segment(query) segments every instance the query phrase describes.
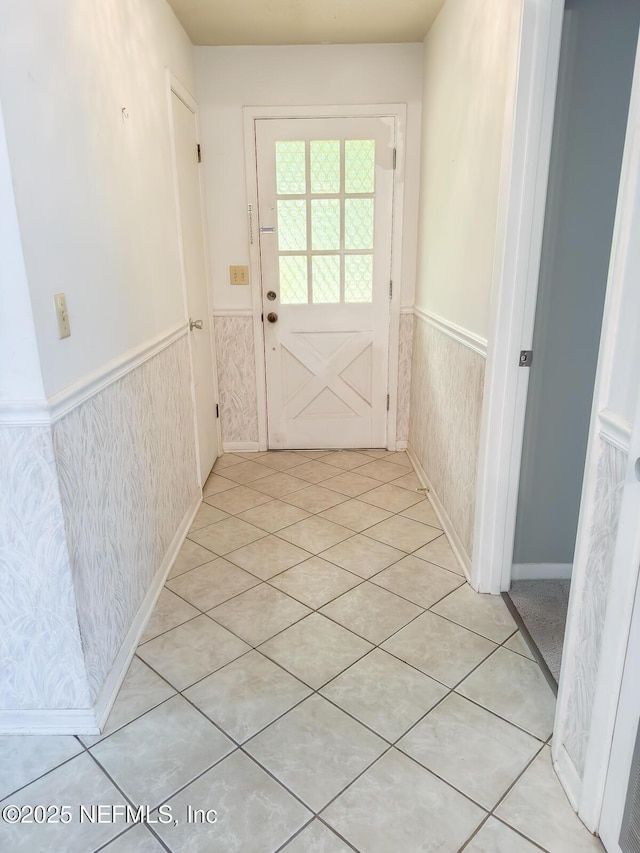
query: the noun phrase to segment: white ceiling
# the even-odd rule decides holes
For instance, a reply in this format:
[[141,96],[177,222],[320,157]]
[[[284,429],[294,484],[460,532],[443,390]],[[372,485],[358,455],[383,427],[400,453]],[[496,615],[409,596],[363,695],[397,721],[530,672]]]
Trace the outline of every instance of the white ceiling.
[[195,45],[249,45],[385,43],[416,42],[423,39],[440,9],[444,4],[444,0],[168,0]]

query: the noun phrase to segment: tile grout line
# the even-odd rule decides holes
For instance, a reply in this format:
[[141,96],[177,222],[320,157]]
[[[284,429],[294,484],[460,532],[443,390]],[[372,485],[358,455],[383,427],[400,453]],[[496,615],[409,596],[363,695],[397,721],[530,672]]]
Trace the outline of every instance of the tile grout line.
[[[494,813],[505,800],[530,767],[545,748],[546,743],[542,743],[540,747],[528,762],[517,777],[513,781],[490,811],[483,825],[492,817],[507,827],[521,837],[533,844],[545,853],[549,852],[519,830]],[[467,841],[462,849],[467,846],[480,829],[482,827],[478,827],[476,831]]]
[[[440,704],[440,702],[444,701],[445,698],[455,691],[456,687],[457,687],[476,669],[488,660],[489,657],[496,652],[498,648],[502,648],[504,647],[504,643],[508,642],[509,639],[516,633],[517,633],[517,627],[509,636],[502,640],[502,642],[498,644],[496,644],[496,648],[491,651],[478,665],[465,676],[465,678],[461,679],[461,681],[453,688],[447,688],[449,692],[440,700],[441,701],[437,703],[420,719],[424,719],[436,706]],[[535,758],[540,752],[544,747],[545,744],[543,742],[540,747],[541,748],[537,750],[535,754],[531,760],[525,767],[516,779],[505,793],[503,796],[494,807],[494,809],[498,808],[498,807],[500,804],[502,802],[509,792],[521,777],[526,771],[528,767],[532,763]],[[478,832],[482,825],[484,825],[488,819],[493,813],[493,808],[489,813],[485,819],[476,829],[476,830],[472,836],[473,838],[477,832]],[[404,734],[399,737],[389,749],[394,748],[396,743],[403,737],[408,733],[406,731]],[[453,620],[447,620],[452,622],[452,624],[454,624],[459,625],[457,626],[467,629],[465,630],[470,630],[465,626],[458,624],[460,623],[453,622]],[[483,706],[479,706],[489,713],[493,714],[493,712],[488,709],[484,709]],[[442,601],[444,598],[448,597],[449,594],[452,594],[453,590],[452,592],[447,594],[441,599],[438,601]],[[379,760],[382,756],[383,755],[390,750],[386,750],[385,753],[384,753],[375,760]],[[469,844],[470,839],[462,846],[465,847]],[[430,606],[433,607],[440,602],[433,602],[435,603]],[[376,643],[375,648],[380,648],[380,645]],[[422,766],[418,761],[414,762],[418,764],[418,766],[422,767],[423,765]],[[371,578],[368,578],[363,581],[365,584],[367,580],[371,580]],[[318,612],[319,608],[316,608],[315,607],[314,612]],[[442,780],[444,784],[450,784],[445,781],[447,780]],[[479,636],[481,636],[485,638],[485,639],[489,639],[491,638],[487,638],[482,635],[479,634]],[[509,721],[504,721],[506,722],[512,725],[514,725]],[[496,716],[501,719],[504,719],[495,714],[493,715]],[[431,772],[433,771],[429,771],[428,768],[423,768],[427,770],[427,772]],[[410,760],[416,761],[410,756],[408,757],[412,759]],[[356,780],[354,780],[349,784],[353,784]],[[334,680],[335,679],[331,679],[327,684]],[[363,774],[360,774],[356,779],[361,778],[359,777]],[[324,808],[326,809],[330,803],[325,806]],[[359,584],[355,587],[361,586],[363,584]],[[336,678],[340,677],[337,675],[333,677]],[[355,665],[355,664],[357,661],[352,664],[351,665],[351,666]],[[531,733],[527,732],[527,735],[528,733],[531,737]],[[484,807],[480,807],[485,811]],[[445,618],[446,620],[446,617],[442,617],[440,618]],[[347,667],[348,670],[351,667]],[[420,672],[422,671],[418,670],[416,671]],[[339,710],[343,710],[344,712],[344,708]],[[412,727],[407,731],[410,731]],[[342,795],[340,794],[336,795],[338,796]],[[417,618],[418,618],[418,616],[414,617]],[[439,615],[441,614],[437,614],[435,615]],[[403,663],[407,663],[405,662],[403,661]],[[347,670],[343,670],[343,672],[345,671]],[[477,704],[479,703],[475,703],[473,704]],[[451,786],[449,787],[453,787],[455,786]],[[383,570],[380,571],[384,571],[384,568]],[[374,576],[371,577],[375,577],[375,574]],[[415,605],[415,602],[411,602],[414,603]],[[490,641],[494,642],[493,640]],[[362,772],[366,772],[366,769],[365,771]],[[467,795],[462,794],[465,796]],[[444,686],[447,687],[447,685]],[[417,724],[418,723],[414,724],[417,725]],[[346,790],[346,789],[347,788],[343,789]],[[331,829],[333,829],[332,826]],[[402,559],[404,558],[399,558]],[[395,561],[398,562],[400,561]],[[344,567],[339,567],[342,568]],[[375,573],[378,574],[380,573]],[[461,586],[463,585],[462,583]],[[336,596],[339,597],[341,596]],[[326,605],[321,605],[324,606]],[[421,615],[423,614],[418,614]],[[406,623],[409,624],[411,623]],[[403,629],[398,629],[401,630]],[[477,632],[472,632],[475,633]],[[321,689],[323,688],[318,688]],[[466,698],[468,697],[463,697]],[[437,774],[432,774],[435,775]],[[289,841],[291,840],[290,838]]]
[[[107,770],[91,752],[87,749],[87,753],[91,759],[102,773],[107,777],[112,784],[120,793],[129,804],[136,808],[134,801],[125,793],[123,789],[113,778]],[[151,826],[145,824],[153,836],[160,842],[166,851],[168,848],[155,832]],[[117,836],[109,840],[108,844],[115,840]],[[120,835],[124,835],[126,831],[125,829]],[[151,811],[155,811],[155,809],[151,809]]]
[[[428,609],[420,608],[424,611],[422,613],[418,614],[394,632],[388,637],[383,640],[379,643],[373,643],[374,647],[379,649],[384,652],[391,655],[404,664],[410,666],[414,669],[420,674],[433,679],[434,681],[438,682],[438,679],[434,679],[433,676],[423,672],[397,656],[387,650],[382,648],[382,643],[383,643],[390,639],[410,624],[430,609],[435,606],[454,592],[467,582],[463,579],[459,587],[444,595],[430,606]],[[356,584],[352,589],[338,595],[323,604],[318,608],[311,608],[312,612],[318,613],[338,625],[344,629],[349,631],[356,636],[360,637],[366,641],[371,642],[368,638],[364,637],[351,629],[345,626],[325,614],[320,612],[321,608],[341,597],[342,595],[346,595],[354,589],[356,589],[364,584],[368,582],[372,582],[372,578],[373,578],[390,568],[394,565],[401,561],[405,557],[401,557],[396,563],[391,564],[373,575],[369,578],[362,579],[360,584]],[[502,644],[496,644],[496,648],[494,649],[481,661],[460,680],[454,687],[450,687],[442,682],[440,682],[449,692],[447,695],[452,692],[456,691],[457,687],[480,666],[499,648],[503,647],[503,643],[508,641],[513,634],[512,633],[509,637],[504,640]],[[467,701],[471,701],[473,704],[491,714],[504,722],[509,724],[529,735],[539,740],[539,738],[511,721],[503,717],[482,705],[472,700],[467,697],[463,696]],[[289,628],[301,621],[306,617],[311,614],[306,614],[305,616],[301,617],[293,623],[277,632],[266,640],[256,646],[251,643],[253,649],[264,655],[267,659],[280,666],[277,661],[275,661],[263,652],[259,651],[259,646],[260,646],[277,636],[285,632]],[[358,658],[338,673],[331,678],[331,679],[316,690],[310,684],[306,684],[307,687],[315,692],[318,692],[318,690],[323,689],[330,683],[335,680],[353,666],[361,660],[373,650],[370,650]],[[490,638],[487,638],[485,635],[479,634],[466,626],[462,625],[459,623],[454,622],[439,614],[435,614],[445,619],[455,625],[465,630],[469,630],[470,632],[475,634],[491,642],[496,642]],[[269,581],[276,577],[285,573],[291,569],[285,569],[277,575],[273,576],[267,580],[261,582],[269,584]],[[420,719],[411,728],[415,726],[429,714],[433,708],[430,708]],[[214,621],[216,621],[214,617],[210,615],[210,612],[201,611],[201,615],[208,615]],[[233,596],[231,600],[243,594],[251,589],[255,589],[255,587],[250,588],[250,589],[237,594],[236,596]],[[230,632],[232,633],[244,642],[248,642],[244,638],[232,631]],[[388,590],[384,587],[379,587],[379,588],[397,595],[395,592]],[[288,673],[290,675],[294,675],[285,668],[281,666],[284,672]],[[223,668],[230,664],[225,664],[213,672],[216,672]],[[403,599],[415,605],[416,605],[416,602],[409,599]],[[276,587],[274,588],[286,595],[288,594]],[[295,601],[300,601],[293,596],[288,596]],[[306,683],[300,679],[296,676],[292,676],[296,678],[304,684]],[[294,568],[302,564],[300,563],[295,566],[289,568]],[[215,606],[220,606],[227,602],[221,602],[221,604]],[[208,677],[208,675],[203,677],[200,681]],[[338,567],[347,572],[341,565],[340,567]],[[320,556],[321,551],[320,553],[312,556]],[[226,630],[231,630],[223,625]],[[307,606],[304,602],[299,602]],[[517,633],[517,629],[513,632],[513,633]],[[463,694],[456,693],[456,695],[461,695]],[[403,596],[399,596],[397,597],[404,598]],[[405,556],[411,556],[409,555],[405,554]],[[347,539],[342,541],[348,541]],[[417,606],[421,607],[421,605],[417,605]],[[235,660],[240,659],[236,658]],[[232,663],[232,661],[228,663]],[[408,732],[404,733],[407,734]]]
[[[447,698],[451,695],[460,684],[489,658],[500,646],[496,646],[492,651],[460,680],[454,687],[450,687],[447,685],[442,683],[413,666],[412,668],[422,675],[432,679],[447,689],[447,693],[437,702],[430,708],[411,726],[394,741],[390,741],[385,737],[357,718],[351,712],[334,702],[331,698],[326,696],[320,692],[322,690],[346,672],[352,667],[362,660],[375,649],[385,652],[387,651],[381,648],[381,644],[372,644],[373,648],[369,650],[352,662],[342,670],[334,675],[328,681],[316,688],[305,682],[297,676],[296,676],[291,673],[283,666],[279,662],[272,659],[262,652],[260,652],[259,647],[255,646],[250,650],[256,651],[260,654],[262,654],[269,660],[280,668],[284,672],[299,681],[312,691],[312,693],[305,697],[268,723],[261,729],[251,735],[251,736],[241,743],[239,742],[229,734],[203,711],[195,705],[194,706],[203,716],[212,723],[226,736],[236,745],[238,749],[241,749],[252,740],[257,737],[289,713],[309,699],[311,696],[316,695],[328,702],[334,707],[351,718],[357,723],[365,728],[377,737],[384,741],[388,745],[386,750],[368,767],[346,786],[341,793],[361,776],[368,769],[387,752],[392,748],[400,749],[398,750],[416,764],[437,778],[439,778],[442,782],[455,790],[467,799],[474,803],[484,811],[488,811],[485,807],[475,801],[469,796],[444,779],[439,776],[434,771],[423,765],[416,759],[397,746],[398,742],[403,738],[414,728],[421,722]],[[218,672],[222,669],[240,659],[249,653],[249,650],[242,655],[232,660],[205,676],[197,682],[183,689],[188,690],[200,681],[204,680],[216,672]],[[489,709],[485,708],[472,700],[467,700],[472,702],[473,704],[481,708],[486,712],[508,724],[522,731],[525,731],[510,721],[503,718],[493,712]],[[184,695],[182,691],[178,691],[181,696],[193,706],[193,702],[188,697]],[[263,765],[249,753],[246,753],[262,767]],[[524,732],[538,741],[539,739],[537,738],[529,732]],[[280,784],[284,784],[276,776],[272,777]],[[422,613],[415,616],[408,624],[418,618]],[[406,665],[411,666],[401,659],[397,658],[398,660]],[[398,629],[395,633],[402,630],[405,625]],[[288,629],[284,628],[280,633],[282,633]],[[297,621],[302,621],[305,616]],[[386,642],[387,638],[381,642]],[[317,609],[312,612],[318,612]],[[205,612],[201,615],[207,615]],[[366,578],[363,583],[367,582]],[[467,697],[463,697],[461,698],[467,699]],[[341,795],[339,793],[336,798]],[[269,770],[269,775],[272,775]],[[349,633],[356,633],[352,631]],[[395,657],[397,656],[393,655],[391,656]],[[363,585],[361,584],[357,586]],[[427,611],[423,611],[423,613]]]
[[[342,836],[329,824],[319,814],[325,810],[375,764],[392,749],[396,749],[417,765],[472,802],[476,802],[469,796],[423,765],[416,759],[406,753],[397,744],[454,692],[456,695],[462,696],[462,694],[457,693],[457,689],[476,670],[486,662],[500,647],[515,654],[520,654],[504,646],[517,633],[517,626],[514,631],[500,643],[462,624],[436,613],[433,614],[439,616],[452,624],[477,636],[496,644],[496,647],[474,667],[454,687],[449,687],[381,646],[427,612],[432,612],[432,609],[465,585],[466,579],[457,572],[424,559],[423,562],[449,572],[460,578],[460,584],[456,588],[446,593],[427,608],[389,588],[380,585],[375,582],[374,578],[396,565],[408,556],[414,555],[414,552],[423,547],[422,544],[410,552],[405,552],[394,562],[379,570],[372,575],[364,578],[356,573],[322,556],[323,551],[316,553],[309,552],[309,556],[295,564],[265,579],[239,565],[238,568],[251,575],[257,580],[252,587],[235,594],[205,611],[168,586],[166,589],[199,612],[183,622],[179,623],[154,636],[145,641],[144,645],[152,640],[164,635],[176,628],[186,624],[202,615],[208,616],[214,622],[251,647],[241,654],[179,691],[168,680],[154,669],[155,668],[138,656],[146,666],[175,691],[174,694],[151,708],[148,709],[125,723],[92,746],[86,746],[77,738],[80,747],[80,752],[15,791],[16,793],[44,776],[47,775],[82,754],[82,752],[87,752],[98,767],[112,782],[128,801],[128,798],[91,752],[92,747],[102,743],[112,735],[176,696],[180,696],[186,701],[201,715],[228,739],[234,748],[231,751],[186,783],[162,801],[163,803],[173,798],[203,775],[239,750],[254,763],[261,768],[282,787],[315,815],[293,835],[291,836],[277,850],[283,850],[291,841],[309,827],[315,818],[339,837],[352,849],[357,850],[347,839],[342,838]],[[388,746],[334,797],[317,812],[315,812],[268,769],[263,767],[255,758],[243,748],[254,739],[257,738],[269,728],[274,725],[285,716],[315,695],[327,702],[333,707],[350,718],[378,738]],[[404,732],[399,737],[392,741],[381,735],[368,725],[364,723],[347,710],[343,708],[331,699],[325,696],[321,692],[350,669],[355,666],[375,650],[382,651],[426,678],[440,684],[446,689],[445,695],[432,706],[414,723]],[[255,732],[248,738],[240,743],[211,718],[184,694],[197,684],[255,651],[309,690],[312,691],[277,717]],[[349,631],[350,634],[371,644],[371,648],[351,662],[321,685],[315,688],[307,684],[297,676],[289,672],[286,668],[260,650],[260,647],[314,613],[323,616],[331,622],[345,630]],[[308,608],[310,611],[257,645],[248,642],[226,626],[216,620],[211,611],[265,584],[289,599]],[[378,642],[373,642],[351,628],[337,621],[338,620],[320,611],[343,596],[367,584],[370,583],[378,589],[382,590],[420,608],[420,611],[407,622],[402,625],[391,634]],[[309,605],[288,592],[270,583],[287,572],[302,565],[314,557],[325,560],[335,566],[341,571],[347,572],[348,575],[359,579],[355,586],[332,597],[316,607]],[[406,518],[415,523],[441,531],[435,538],[424,544],[429,544],[440,539],[445,535],[441,528],[437,528],[422,521],[401,514],[407,511],[427,497],[421,498],[403,509],[394,511],[372,504],[368,505],[384,511],[390,514],[380,521],[359,530],[355,530],[325,517],[321,513],[330,511],[333,507],[312,512],[304,508],[296,507],[309,514],[304,518],[285,526],[276,531],[268,531],[243,519],[238,520],[251,525],[266,535],[258,537],[254,542],[259,542],[268,536],[280,538],[284,541],[297,547],[297,544],[278,536],[278,533],[311,518],[319,518],[332,524],[336,524],[350,534],[336,545],[349,541],[351,539],[361,535],[379,544],[395,547],[366,535],[366,532],[371,528],[397,517]],[[492,810],[488,811],[486,818],[480,824],[471,836],[460,849],[465,848],[485,824],[491,815],[524,838],[531,840],[493,814],[540,753],[548,741],[542,742],[536,753],[496,804]],[[188,539],[211,553],[214,559],[192,567],[168,580],[179,578],[201,567],[209,562],[215,562],[217,559],[227,559],[228,555],[239,549],[236,548],[222,555],[216,553],[206,546],[194,540]],[[360,495],[351,496],[336,492],[336,495],[340,494],[341,499],[334,507],[338,507],[350,500],[358,500],[366,504],[365,495],[385,485],[394,485],[393,481],[383,481]],[[275,500],[288,503],[286,499],[289,495],[295,495],[296,491],[302,491],[305,488],[316,486],[323,488],[323,480],[317,481],[316,483],[305,481],[305,486],[281,496],[268,496],[271,499],[255,507],[257,509]],[[463,698],[515,728],[540,741],[540,739],[510,721],[463,695]],[[333,476],[339,476],[340,474],[356,473],[357,469],[371,463],[371,461],[385,461],[387,464],[394,464],[382,458],[372,457],[360,465],[346,469],[335,466],[339,473],[326,479],[332,479]],[[306,462],[300,462],[285,469],[271,469],[268,474],[256,479],[264,479],[272,474],[285,474]],[[250,481],[245,483],[232,480],[230,475],[226,479],[238,486],[243,486],[251,490],[253,483],[257,481]],[[226,521],[230,517],[237,518],[243,512],[249,512],[252,509],[240,510],[238,513],[228,513],[227,518],[221,520]],[[396,479],[400,479],[414,471],[411,467],[405,466],[408,469]],[[169,849],[159,836],[150,829],[164,849]],[[109,840],[108,844],[119,838],[129,830],[125,829],[121,834]],[[221,470],[233,469],[237,464],[242,464],[240,461]],[[224,495],[224,491],[215,493],[207,497],[217,497],[218,495]],[[487,813],[487,808],[477,803],[475,804]],[[203,525],[201,528],[197,528],[195,532],[211,525]],[[315,461],[313,457],[304,457],[310,461]],[[410,492],[409,487],[399,486]],[[220,507],[213,507],[224,513]],[[529,660],[524,654],[519,656]],[[334,547],[333,545],[326,549],[327,551]],[[234,565],[232,559],[228,561]],[[290,506],[296,506],[295,504],[289,504]],[[243,458],[243,461],[250,461]],[[220,522],[213,522],[212,525]],[[331,464],[331,463],[322,463],[322,464]]]
[[[232,560],[228,560],[229,555],[233,553],[236,550],[241,550],[242,548],[248,546],[243,546],[239,549],[235,549],[231,551],[224,555],[219,555],[214,552],[210,552],[215,555],[216,559],[222,559],[226,560],[231,563],[238,568],[252,575],[259,581],[255,586],[259,585],[260,582],[269,584],[270,586],[273,578],[278,577],[284,574],[291,569],[296,568],[302,565],[302,564],[315,557],[325,560],[327,562],[333,562],[326,557],[322,556],[325,553],[343,542],[347,542],[351,539],[358,535],[364,535],[360,533],[356,533],[348,537],[332,546],[316,553],[308,552],[308,557],[293,565],[288,567],[266,579],[254,574],[251,570],[245,568],[235,563],[234,564]],[[331,563],[338,568],[344,571],[361,579],[361,583],[369,582],[376,583],[373,579],[388,569],[396,565],[404,559],[409,556],[413,556],[415,552],[424,546],[418,546],[418,548],[414,549],[414,552],[404,552],[402,557],[385,567],[376,572],[372,575],[368,577],[364,578],[356,573],[351,571],[336,563]],[[229,598],[210,608],[206,611],[201,610],[198,606],[175,590],[167,586],[166,588],[173,593],[179,597],[188,604],[199,609],[201,613],[208,614],[208,610],[216,609],[214,607],[220,606],[228,601],[233,599],[244,593],[249,591],[252,587],[235,594]],[[377,583],[376,585],[380,588],[384,589],[389,592],[409,602],[409,603],[416,604],[426,610],[431,608],[424,608],[424,605],[420,605],[416,602],[392,590],[390,590],[385,587],[380,587]],[[203,566],[208,564],[210,562],[215,562],[215,560],[211,561],[206,561],[202,564],[186,571],[178,575],[173,578],[168,579],[167,583],[173,580],[178,577],[181,577],[190,572],[203,567]],[[291,594],[277,587],[275,587],[278,591],[282,592],[297,601],[298,601],[306,606],[310,606],[304,602],[299,599],[297,599]],[[461,579],[459,586],[455,589],[465,585],[466,581],[463,576],[459,575],[456,573],[450,572]],[[446,593],[439,599],[433,603],[430,607],[434,606],[442,600],[442,599],[447,597],[451,593]],[[326,602],[320,606],[324,606],[337,598],[342,594],[345,594],[351,590],[347,590],[347,591],[336,596],[332,599]],[[436,564],[431,564],[427,561],[423,561],[430,565],[434,565],[438,568],[448,571],[442,567],[441,567]],[[387,543],[382,543],[378,540],[372,539],[371,541],[381,544],[385,544]],[[261,537],[253,542],[259,542],[263,538],[267,537]],[[166,631],[161,633],[167,633],[171,628]],[[284,540],[282,541],[288,542],[288,540]],[[362,584],[358,584],[355,586],[359,586]],[[445,619],[448,617],[440,617]],[[275,536],[277,534],[270,534]],[[485,639],[491,639],[486,637],[485,637]],[[460,627],[467,627],[465,626],[459,626]],[[150,641],[146,640],[145,643]],[[254,543],[248,543],[249,545]],[[292,542],[287,544],[293,544]],[[392,545],[387,547],[393,547]],[[184,621],[190,621],[189,619]],[[178,624],[184,624],[183,622]],[[458,622],[453,624],[459,624]],[[172,627],[178,627],[177,625]],[[472,630],[467,628],[466,630]],[[471,633],[477,633],[476,631]],[[483,634],[478,636],[484,636]],[[149,638],[154,640],[155,638]],[[450,591],[454,592],[455,590]]]

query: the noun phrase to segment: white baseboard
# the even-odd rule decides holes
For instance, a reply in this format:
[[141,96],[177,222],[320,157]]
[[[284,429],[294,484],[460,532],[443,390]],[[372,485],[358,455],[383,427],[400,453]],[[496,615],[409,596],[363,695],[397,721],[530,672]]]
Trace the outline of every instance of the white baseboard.
[[[202,494],[198,493],[194,498],[174,537],[146,595],[141,604],[129,629],[94,705],[95,718],[100,729],[104,726],[144,630],[167,578],[202,502]],[[77,734],[87,734],[90,732],[73,732]]]
[[570,579],[572,575],[572,564],[548,563],[514,563],[512,567],[511,576],[512,581],[517,580],[537,580],[560,579]]
[[141,637],[170,570],[184,541],[202,501],[202,494],[197,494],[194,498],[141,605],[125,638],[93,707],[89,709],[0,710],[0,734],[63,735],[98,735],[106,721]]
[[570,803],[574,811],[578,812],[578,804],[581,792],[582,783],[578,772],[565,747],[561,744],[553,761],[553,766]]
[[247,442],[223,442],[223,452],[231,453],[236,452],[260,452],[260,447],[259,442],[255,441],[256,442],[245,441]]
[[431,484],[422,466],[412,448],[408,445],[407,453],[413,465],[420,482],[428,491],[428,497],[447,537],[452,550],[468,581],[470,581],[471,561],[448,515]]
[[78,734],[95,735],[101,732],[93,709],[47,709],[43,710],[0,710],[0,735],[74,735]]
[[408,444],[409,443],[405,440],[397,440],[396,443],[396,451],[402,451],[407,450]]

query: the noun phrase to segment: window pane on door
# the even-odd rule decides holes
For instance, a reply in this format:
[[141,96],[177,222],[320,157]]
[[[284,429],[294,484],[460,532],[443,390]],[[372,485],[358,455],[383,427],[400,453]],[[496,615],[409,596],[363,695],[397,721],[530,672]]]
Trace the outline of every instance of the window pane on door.
[[289,304],[306,304],[308,300],[308,283],[307,260],[306,256],[279,256],[280,293],[280,303],[284,305]]
[[311,203],[311,216],[312,250],[340,250],[340,201],[336,199],[313,199]]
[[340,303],[340,255],[321,255],[312,257],[313,303]]
[[351,198],[345,200],[345,249],[373,249],[374,213],[374,200],[370,198]]
[[345,140],[345,193],[373,193],[375,181],[375,140]]
[[340,193],[340,142],[335,140],[310,141],[310,165],[311,193]]
[[306,193],[305,145],[304,141],[277,141],[275,145],[276,155],[276,177],[277,193],[281,195],[296,194],[302,194]]
[[373,255],[345,255],[345,303],[368,303],[372,302],[373,284]]
[[277,204],[278,214],[278,243],[280,251],[306,251],[307,247],[306,220],[306,202],[302,200],[278,200]]

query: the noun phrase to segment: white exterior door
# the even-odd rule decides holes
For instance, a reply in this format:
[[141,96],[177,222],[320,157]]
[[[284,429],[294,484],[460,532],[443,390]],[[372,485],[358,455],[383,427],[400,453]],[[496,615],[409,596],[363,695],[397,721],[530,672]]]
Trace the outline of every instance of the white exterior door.
[[359,118],[265,119],[256,120],[256,147],[268,419],[268,445],[273,449],[365,447],[386,447],[389,321],[395,121],[392,116]]
[[218,455],[218,433],[216,415],[216,400],[212,337],[212,313],[209,307],[207,284],[201,190],[197,150],[197,129],[195,105],[186,103],[187,98],[172,92],[171,97],[174,138],[178,204],[188,311],[192,327],[189,332],[195,399],[200,478],[203,486]]

